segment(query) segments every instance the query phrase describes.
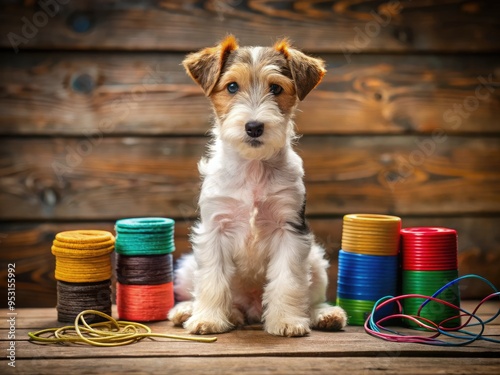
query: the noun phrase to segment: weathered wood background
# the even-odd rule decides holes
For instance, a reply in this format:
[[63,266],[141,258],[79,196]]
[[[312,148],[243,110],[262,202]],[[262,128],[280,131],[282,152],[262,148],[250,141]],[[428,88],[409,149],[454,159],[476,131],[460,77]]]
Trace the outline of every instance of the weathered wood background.
[[[16,262],[17,306],[55,306],[54,260],[49,245],[57,231],[88,228],[112,230],[116,218],[159,215],[176,218],[177,257],[188,250],[187,234],[196,214],[196,200],[199,184],[196,163],[204,149],[209,121],[209,106],[201,91],[189,80],[179,64],[186,53],[212,44],[231,31],[243,45],[269,45],[282,36],[289,36],[299,48],[325,59],[330,69],[324,81],[301,105],[296,124],[303,136],[297,148],[305,162],[308,201],[307,214],[319,240],[326,246],[331,260],[329,298],[335,299],[337,255],[340,245],[342,215],[357,212],[384,213],[402,216],[404,227],[435,225],[451,227],[459,231],[460,273],[477,273],[500,285],[500,2],[493,0],[411,0],[268,1],[262,0],[168,1],[0,1],[0,273],[1,295],[5,295],[7,263]],[[489,289],[474,282],[462,286],[463,297],[483,297]]]

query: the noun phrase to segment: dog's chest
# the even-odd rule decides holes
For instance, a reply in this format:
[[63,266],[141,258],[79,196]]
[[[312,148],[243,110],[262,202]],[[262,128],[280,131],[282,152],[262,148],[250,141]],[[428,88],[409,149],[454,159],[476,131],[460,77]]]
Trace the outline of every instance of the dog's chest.
[[260,162],[253,162],[246,165],[244,176],[245,178],[242,182],[242,190],[246,191],[246,196],[250,198],[252,209],[256,207],[258,204],[266,199],[268,195],[273,193],[272,190],[274,183],[275,176],[272,170],[264,164]]
[[265,246],[259,246],[258,241],[265,240],[259,237],[259,231],[256,225],[255,220],[258,214],[259,207],[269,196],[273,194],[273,177],[272,172],[268,170],[260,163],[250,163],[241,171],[244,178],[239,185],[240,199],[245,201],[246,208],[249,212],[249,228],[248,237],[245,242],[246,246],[235,254],[235,260],[238,270],[237,272],[240,278],[255,287],[265,282],[265,274],[267,266],[267,255],[265,251]]
[[243,246],[234,249],[233,259],[237,268],[236,277],[242,281],[242,285],[247,285],[253,288],[260,288],[265,282],[265,278],[269,256],[269,245],[270,238],[266,238],[266,233],[269,225],[276,221],[279,216],[279,202],[281,197],[289,202],[291,193],[296,187],[294,181],[297,177],[288,175],[289,170],[283,168],[282,163],[275,162],[272,164],[259,161],[249,161],[236,167],[232,164],[229,172],[217,192],[216,196],[230,198],[231,206],[234,210],[233,214],[240,218],[248,218],[248,226],[239,233],[245,236],[242,242]]

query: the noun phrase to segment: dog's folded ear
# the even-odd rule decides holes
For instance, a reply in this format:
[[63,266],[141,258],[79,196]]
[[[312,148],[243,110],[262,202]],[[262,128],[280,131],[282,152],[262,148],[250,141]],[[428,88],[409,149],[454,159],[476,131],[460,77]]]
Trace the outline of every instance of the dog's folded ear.
[[231,51],[236,50],[238,46],[236,39],[233,35],[229,35],[217,45],[213,47],[206,48],[194,53],[189,54],[182,63],[188,73],[202,88],[207,96],[210,95],[220,75],[225,62]]
[[321,81],[326,72],[324,61],[318,58],[314,58],[307,55],[296,49],[291,47],[287,39],[284,39],[277,42],[274,46],[275,50],[283,54],[287,58],[296,89],[298,98],[302,101],[307,96],[309,92],[317,86]]

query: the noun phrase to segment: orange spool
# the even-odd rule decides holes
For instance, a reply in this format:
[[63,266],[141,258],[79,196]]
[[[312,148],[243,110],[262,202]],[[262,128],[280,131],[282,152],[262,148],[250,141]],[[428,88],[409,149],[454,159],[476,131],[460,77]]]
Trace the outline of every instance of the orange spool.
[[116,300],[119,319],[142,322],[165,320],[170,310],[174,304],[173,282],[156,285],[127,285],[116,282]]

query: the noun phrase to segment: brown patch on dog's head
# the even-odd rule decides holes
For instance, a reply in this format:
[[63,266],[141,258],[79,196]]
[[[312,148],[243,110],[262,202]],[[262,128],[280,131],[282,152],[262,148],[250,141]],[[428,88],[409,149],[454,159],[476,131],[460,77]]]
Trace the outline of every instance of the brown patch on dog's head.
[[274,46],[274,49],[285,56],[286,60],[287,59],[289,58],[288,48],[290,47],[290,41],[286,38],[285,38],[276,42]]
[[188,73],[202,88],[207,96],[209,96],[218,80],[224,65],[231,52],[239,48],[236,39],[233,35],[229,35],[217,45],[213,47],[206,48],[200,51],[188,55],[183,62],[183,65]]
[[288,61],[290,69],[296,88],[298,98],[302,101],[312,89],[314,89],[321,81],[326,72],[324,61],[320,59],[311,57],[292,47],[287,39],[279,40],[274,46],[274,49],[284,55]]

